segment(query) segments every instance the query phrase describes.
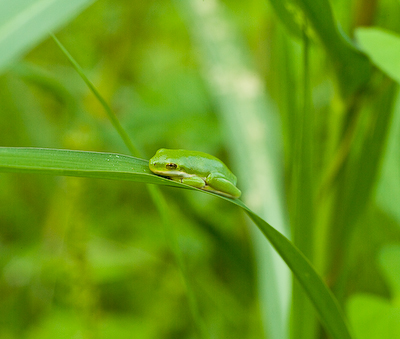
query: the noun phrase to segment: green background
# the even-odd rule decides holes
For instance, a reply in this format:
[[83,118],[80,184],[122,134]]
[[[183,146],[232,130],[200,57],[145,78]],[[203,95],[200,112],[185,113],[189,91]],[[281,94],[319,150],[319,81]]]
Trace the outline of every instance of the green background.
[[[69,149],[129,154],[129,150],[109,121],[104,109],[48,33],[52,31],[72,55],[116,115],[146,160],[162,147],[199,150],[221,158],[237,176],[244,202],[291,240],[305,254],[337,298],[355,339],[395,338],[400,336],[400,106],[397,92],[400,79],[400,1],[317,1],[168,1],[0,0],[0,146]],[[135,182],[0,172],[0,339],[19,338],[324,338],[324,331],[308,299],[295,282],[292,286],[289,271],[248,218],[236,207],[206,193],[162,187],[174,231],[164,228],[162,220],[144,184]],[[183,274],[170,239],[174,233],[186,267]],[[195,297],[198,315],[191,308]]]

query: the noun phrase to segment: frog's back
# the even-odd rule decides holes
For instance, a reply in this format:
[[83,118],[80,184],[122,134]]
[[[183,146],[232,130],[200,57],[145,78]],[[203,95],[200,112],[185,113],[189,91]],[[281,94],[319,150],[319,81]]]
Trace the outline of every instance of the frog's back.
[[236,177],[221,160],[209,154],[203,152],[197,151],[191,151],[179,149],[162,149],[158,152],[163,152],[164,151],[170,162],[179,163],[182,169],[183,169],[189,174],[196,174],[205,177],[211,173],[215,172],[223,175],[231,182],[236,185],[237,179]]

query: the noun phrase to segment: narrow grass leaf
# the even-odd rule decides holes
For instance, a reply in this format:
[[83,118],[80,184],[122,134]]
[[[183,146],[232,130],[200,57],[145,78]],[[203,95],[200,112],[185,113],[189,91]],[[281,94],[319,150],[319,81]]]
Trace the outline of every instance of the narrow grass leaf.
[[108,104],[85,74],[82,68],[78,63],[72,56],[64,46],[56,37],[54,34],[51,34],[52,37],[61,50],[71,63],[77,72],[98,100],[103,107],[110,121],[115,129],[118,133],[133,156],[139,156],[140,154],[138,147],[134,143],[126,131],[122,126],[120,122],[117,117]]
[[94,1],[92,0],[13,0],[11,1],[0,1],[0,73],[12,62],[18,59],[43,39],[48,36],[49,31],[57,29],[79,13],[86,7]]
[[362,119],[356,129],[353,144],[343,169],[338,175],[337,194],[333,208],[329,244],[330,265],[332,265],[330,281],[335,290],[335,294],[341,298],[345,295],[344,284],[340,284],[338,280],[341,271],[346,263],[347,253],[344,249],[349,242],[359,219],[365,212],[371,197],[376,187],[380,172],[389,131],[389,127],[392,121],[393,106],[396,89],[394,82],[386,91],[362,112]]
[[301,37],[302,33],[301,34],[300,22],[296,22],[295,17],[293,10],[293,6],[291,9],[290,1],[274,0],[270,0],[270,2],[275,11],[275,12],[288,31],[295,36],[299,38]]
[[[291,189],[292,203],[291,214],[293,242],[312,263],[313,261],[315,218],[315,206],[314,202],[315,188],[315,175],[313,170],[314,144],[313,135],[315,135],[315,127],[311,95],[310,74],[309,37],[303,33],[303,68],[302,95],[302,105],[301,110],[295,110],[293,118],[297,127],[294,131],[293,156],[291,164],[292,166],[292,178]],[[300,339],[305,338],[314,338],[317,327],[315,315],[312,306],[300,285],[294,281],[293,288],[291,323],[291,333],[292,337]]]
[[[370,63],[366,56],[361,53],[350,40],[341,30],[336,23],[330,4],[328,0],[299,0],[295,2],[287,2],[286,7],[291,7],[294,14],[292,17],[304,21],[300,23],[306,30],[309,23],[314,33],[318,36],[326,51],[333,63],[339,82],[342,94],[346,97],[357,91],[366,83],[370,76],[371,72],[371,68]],[[297,4],[298,8],[294,5]]]
[[57,149],[37,148],[0,147],[0,172],[36,173],[43,174],[108,179],[127,180],[155,184],[164,182],[166,185],[177,186],[177,184],[167,179],[155,175],[148,169],[148,161],[130,156],[120,154],[82,151]]
[[237,205],[243,208],[248,215],[257,225],[292,271],[296,278],[303,288],[318,312],[321,321],[332,338],[339,339],[350,339],[351,336],[342,311],[335,298],[321,278],[316,272],[310,263],[304,256],[289,240],[258,216],[250,210],[240,201],[232,201]]

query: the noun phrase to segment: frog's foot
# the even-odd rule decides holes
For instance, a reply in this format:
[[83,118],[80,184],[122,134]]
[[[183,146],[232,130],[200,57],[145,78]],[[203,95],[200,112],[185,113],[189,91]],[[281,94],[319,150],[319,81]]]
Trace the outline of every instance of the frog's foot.
[[180,182],[185,184],[191,186],[198,188],[204,188],[206,184],[204,180],[200,177],[195,176],[191,177],[187,177],[181,178],[175,181],[180,181]]
[[208,187],[204,188],[211,191],[216,191],[216,193],[229,197],[234,198],[239,198],[241,194],[241,192],[232,182],[228,180],[222,175],[218,173],[213,173],[206,177],[206,182],[208,186]]

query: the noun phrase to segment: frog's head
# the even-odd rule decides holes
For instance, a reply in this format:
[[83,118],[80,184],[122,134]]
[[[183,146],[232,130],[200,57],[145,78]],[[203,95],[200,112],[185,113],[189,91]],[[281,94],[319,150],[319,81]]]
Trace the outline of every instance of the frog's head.
[[173,176],[178,174],[182,172],[179,164],[178,163],[178,159],[172,156],[170,150],[160,149],[156,153],[149,161],[149,166],[150,170],[154,173],[163,175],[168,174]]

